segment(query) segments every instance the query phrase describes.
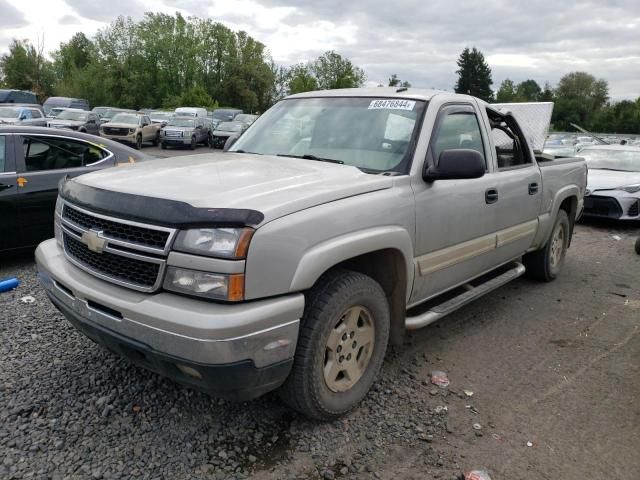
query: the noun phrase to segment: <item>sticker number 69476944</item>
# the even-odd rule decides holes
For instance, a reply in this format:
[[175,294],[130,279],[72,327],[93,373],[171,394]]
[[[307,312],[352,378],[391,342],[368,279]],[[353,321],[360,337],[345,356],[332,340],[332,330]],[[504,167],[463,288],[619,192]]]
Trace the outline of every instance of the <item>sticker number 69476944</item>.
[[380,99],[378,100],[372,100],[368,108],[369,109],[386,109],[407,110],[411,111],[414,107],[416,102],[411,100],[397,99]]

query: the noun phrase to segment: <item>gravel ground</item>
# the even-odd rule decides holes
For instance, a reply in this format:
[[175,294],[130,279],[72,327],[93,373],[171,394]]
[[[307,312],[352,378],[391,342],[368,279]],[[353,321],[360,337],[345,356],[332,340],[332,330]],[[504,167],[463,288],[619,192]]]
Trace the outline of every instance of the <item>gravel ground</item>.
[[[178,479],[277,478],[426,478],[453,479],[469,468],[488,468],[496,478],[536,479],[541,478],[638,478],[640,442],[638,429],[640,296],[640,258],[631,251],[635,230],[580,225],[562,278],[550,285],[519,280],[431,326],[407,337],[404,347],[390,351],[378,382],[359,409],[337,422],[322,424],[307,421],[281,405],[273,394],[242,405],[221,401],[176,384],[132,365],[105,351],[75,331],[53,307],[37,283],[32,256],[0,257],[0,277],[17,276],[22,282],[19,288],[0,297],[0,479],[49,478],[59,479],[110,478]],[[447,370],[452,382],[448,388],[438,388],[428,382],[431,370]],[[607,382],[601,389],[592,380]],[[34,303],[22,301],[32,295]]]

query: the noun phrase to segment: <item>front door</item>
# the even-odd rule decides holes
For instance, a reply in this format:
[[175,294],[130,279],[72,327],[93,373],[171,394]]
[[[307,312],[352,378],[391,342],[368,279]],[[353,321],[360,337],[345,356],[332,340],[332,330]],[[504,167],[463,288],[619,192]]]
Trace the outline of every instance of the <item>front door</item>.
[[[438,180],[428,183],[420,178],[415,179],[414,189],[416,202],[416,255],[415,262],[416,274],[410,303],[416,303],[453,287],[492,268],[492,254],[495,249],[497,216],[496,206],[491,200],[490,192],[495,186],[495,179],[488,175],[475,179],[449,180]],[[428,150],[428,164],[436,165],[441,151],[452,149],[472,149],[481,153],[485,159],[488,173],[492,170],[491,158],[486,147],[487,140],[482,135],[477,114],[472,105],[457,104],[443,106],[438,115]]]
[[0,252],[20,246],[21,233],[20,229],[18,203],[18,184],[17,180],[18,176],[15,168],[13,150],[13,135],[0,135]]

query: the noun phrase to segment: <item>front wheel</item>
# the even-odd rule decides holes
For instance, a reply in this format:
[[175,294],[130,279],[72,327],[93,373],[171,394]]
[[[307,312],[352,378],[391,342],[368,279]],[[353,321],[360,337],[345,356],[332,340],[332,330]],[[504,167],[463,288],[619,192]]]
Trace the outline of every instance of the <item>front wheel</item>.
[[636,240],[635,247],[635,252],[640,255],[640,237]]
[[390,316],[386,295],[378,283],[368,276],[353,271],[337,270],[324,274],[307,294],[304,314],[301,323],[298,343],[291,373],[279,391],[279,395],[285,403],[310,418],[320,420],[331,420],[350,411],[365,397],[376,377],[382,364],[388,343]]
[[153,146],[157,147],[159,145],[160,141],[160,136],[159,131],[154,138],[154,140],[152,142]]
[[138,134],[136,138],[135,148],[136,150],[140,150],[142,147],[142,143],[143,143],[141,134]]
[[570,225],[567,213],[563,210],[559,210],[550,238],[546,245],[540,250],[529,253],[524,256],[523,260],[528,276],[538,280],[548,282],[554,280],[558,275],[564,263],[566,251],[568,247],[570,236]]
[[191,150],[195,150],[197,145],[197,141],[195,136],[194,135],[191,139],[191,141],[189,147]]

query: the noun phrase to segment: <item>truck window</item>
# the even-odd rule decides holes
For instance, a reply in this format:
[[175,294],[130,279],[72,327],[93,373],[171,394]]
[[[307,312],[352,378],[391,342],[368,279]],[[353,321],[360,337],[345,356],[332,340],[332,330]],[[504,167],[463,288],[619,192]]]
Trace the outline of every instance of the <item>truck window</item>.
[[23,144],[26,172],[75,168],[93,163],[105,158],[107,152],[96,146],[86,143],[73,140],[47,137],[24,137]]
[[455,149],[470,149],[479,152],[484,159],[485,156],[480,127],[476,115],[471,110],[467,111],[460,111],[453,107],[452,111],[441,118],[440,124],[437,127],[435,137],[432,141],[431,147],[434,160],[437,162],[441,153],[446,150]]

